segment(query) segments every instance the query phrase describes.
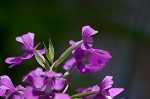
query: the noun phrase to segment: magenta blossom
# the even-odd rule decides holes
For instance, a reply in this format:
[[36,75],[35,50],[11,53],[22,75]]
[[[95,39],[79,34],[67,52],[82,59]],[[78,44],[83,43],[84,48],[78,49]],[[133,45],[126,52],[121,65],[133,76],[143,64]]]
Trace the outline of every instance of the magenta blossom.
[[[74,56],[74,58],[72,58],[66,62],[64,66],[62,67],[66,70],[68,70],[72,65],[76,65],[77,68],[80,73],[89,73],[96,72],[102,69],[106,64],[111,57],[111,54],[110,56],[109,52],[99,49],[96,49],[92,48],[92,43],[94,42],[91,36],[97,33],[98,32],[93,29],[89,27],[91,26],[84,26],[82,29],[82,37],[83,43],[80,45],[74,50],[72,52]],[[68,43],[72,44],[76,43],[72,40]]]
[[30,86],[27,86],[24,92],[25,99],[70,99],[70,96],[68,94],[60,93],[52,92],[48,92],[44,90],[45,91],[39,90],[38,90]]
[[[111,57],[109,53],[106,51],[99,49],[95,49],[91,48],[91,49],[84,50],[80,47],[76,49],[74,53],[75,61],[76,59],[76,64],[77,68],[80,73],[89,73],[96,72],[102,69],[106,64]],[[88,55],[89,53],[89,56],[86,57],[86,55]]]
[[100,86],[96,85],[92,87],[86,88],[80,88],[76,91],[79,93],[83,92],[96,91],[99,93],[92,95],[84,97],[82,98],[85,99],[112,99],[117,95],[121,93],[124,89],[125,88],[112,88],[113,81],[112,80],[113,77],[111,76],[106,76],[103,80]]
[[7,98],[12,99],[25,99],[24,96],[24,91],[23,93],[24,88],[25,87],[23,87],[20,85],[19,85],[16,87],[14,86],[11,80],[8,76],[4,75],[2,76],[0,76],[0,96],[6,98],[4,99],[9,99]]
[[44,71],[40,68],[38,68],[32,71],[23,78],[23,82],[26,82],[33,86],[27,86],[24,92],[25,92],[25,98],[28,99],[35,99],[39,98],[44,99],[59,99],[61,98],[66,99],[70,99],[69,95],[62,93],[54,93],[53,90],[61,90],[64,86],[66,79],[62,78],[59,78],[63,75],[60,73],[56,73],[52,71]]
[[28,74],[25,76],[24,76],[22,81],[28,83],[34,87],[35,88],[39,89],[46,90],[46,87],[49,86],[48,89],[49,87],[49,91],[54,90],[61,90],[64,86],[66,79],[62,78],[59,78],[63,75],[61,73],[57,73],[52,71],[44,71],[40,68],[38,68],[32,71]]
[[94,42],[92,38],[92,35],[94,35],[99,32],[95,30],[89,26],[84,26],[82,29],[82,33],[81,37],[82,35],[83,44],[81,44],[82,49],[88,49],[92,47],[92,43]]
[[[35,47],[34,44],[34,33],[29,32],[29,33],[23,35],[18,37],[16,37],[16,41],[17,41],[23,44],[22,49],[27,51],[23,54],[23,55],[15,57],[10,57],[6,58],[5,62],[8,64],[12,64],[8,67],[10,68],[14,66],[22,63],[22,61],[30,58],[33,56],[33,50],[36,50],[37,48],[40,44],[39,42]],[[44,54],[45,52],[45,50],[43,49],[41,50],[37,50],[39,53]]]

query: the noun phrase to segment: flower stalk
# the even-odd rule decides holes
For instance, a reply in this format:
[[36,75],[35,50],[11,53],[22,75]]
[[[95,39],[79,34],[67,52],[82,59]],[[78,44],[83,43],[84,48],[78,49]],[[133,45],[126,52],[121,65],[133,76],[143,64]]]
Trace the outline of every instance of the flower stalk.
[[75,94],[71,96],[71,99],[79,98],[91,95],[98,93],[98,91],[92,91],[88,92],[84,92],[77,94]]
[[71,46],[60,56],[58,60],[55,61],[51,67],[51,70],[57,71],[57,69],[60,64],[64,59],[65,61],[65,59],[71,52],[72,51],[79,45],[83,43],[82,39],[81,41],[77,42]]
[[32,50],[33,52],[37,61],[41,66],[47,70],[51,69],[50,68],[50,66],[48,62],[44,57],[44,56],[37,51],[33,49]]

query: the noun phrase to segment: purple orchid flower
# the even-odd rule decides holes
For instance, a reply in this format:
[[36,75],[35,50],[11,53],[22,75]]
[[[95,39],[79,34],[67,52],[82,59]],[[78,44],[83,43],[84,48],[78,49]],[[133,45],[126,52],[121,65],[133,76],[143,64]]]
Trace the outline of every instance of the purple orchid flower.
[[62,93],[58,93],[54,92],[56,93],[52,92],[48,92],[48,93],[45,91],[38,90],[30,86],[27,86],[24,92],[25,99],[70,99],[70,96],[67,94]]
[[32,71],[28,74],[25,76],[24,76],[22,81],[30,84],[34,87],[38,89],[46,90],[46,87],[49,83],[50,85],[50,89],[48,90],[61,90],[64,86],[66,79],[62,78],[59,78],[63,75],[61,73],[57,73],[52,71],[45,71],[45,72],[40,68],[38,68]]
[[[80,47],[76,49],[74,53],[75,61],[76,59],[76,64],[77,68],[80,73],[91,73],[96,72],[102,69],[106,64],[111,57],[109,53],[106,51],[99,49],[93,49],[93,48],[86,50],[84,50]],[[90,55],[86,57],[86,55],[88,55],[89,53]]]
[[[63,67],[66,70],[68,70],[71,66],[75,64],[77,68],[80,73],[89,73],[96,72],[102,69],[106,64],[111,57],[111,54],[110,56],[109,52],[99,49],[96,49],[92,48],[92,43],[94,42],[91,36],[97,33],[98,32],[93,29],[89,27],[91,26],[84,26],[82,29],[82,37],[83,43],[80,45],[74,50],[72,52],[74,56],[74,58],[71,58],[71,59],[67,61]],[[72,40],[68,43],[72,44],[76,43]],[[91,55],[88,56],[88,54],[89,54]],[[86,57],[87,56],[87,59]],[[88,64],[85,64],[86,63]]]
[[111,88],[113,83],[112,78],[114,77],[110,76],[106,76],[103,80],[100,86],[96,85],[92,87],[86,88],[80,88],[76,91],[79,93],[83,92],[96,91],[99,93],[92,95],[84,97],[82,98],[85,99],[112,99],[117,95],[121,93],[124,89],[125,88]]
[[15,87],[12,82],[10,78],[8,76],[4,75],[2,76],[0,76],[0,96],[5,98],[6,99],[25,99],[24,96],[24,91],[23,93],[24,88],[25,87],[23,87],[20,85],[19,85]]
[[81,45],[81,48],[84,49],[88,49],[92,47],[92,43],[94,42],[92,38],[92,35],[94,35],[99,32],[95,30],[89,26],[84,26],[82,29],[82,36],[81,34],[83,42]]
[[[49,99],[51,98],[49,97],[56,99],[60,99],[60,97],[66,97],[63,99],[70,99],[68,95],[63,93],[55,93],[51,91],[56,90],[61,90],[64,86],[66,79],[62,78],[59,78],[63,75],[60,73],[56,73],[52,71],[44,71],[40,68],[38,68],[34,70],[30,72],[30,73],[23,77],[23,82],[26,82],[32,85],[32,88],[31,86],[27,86],[25,90],[25,97],[28,99],[35,99],[40,98],[45,99]],[[49,98],[47,98],[48,96]]]
[[[21,64],[23,60],[29,59],[34,55],[33,50],[34,49],[35,51],[40,44],[39,42],[35,47],[34,44],[34,33],[28,32],[28,33],[18,37],[16,37],[16,41],[17,41],[23,44],[22,49],[27,51],[22,55],[17,57],[10,57],[6,58],[5,62],[8,64],[12,64],[8,67],[10,68],[14,67],[13,66]],[[44,54],[45,53],[45,49],[41,49],[43,50],[37,50],[39,53]]]

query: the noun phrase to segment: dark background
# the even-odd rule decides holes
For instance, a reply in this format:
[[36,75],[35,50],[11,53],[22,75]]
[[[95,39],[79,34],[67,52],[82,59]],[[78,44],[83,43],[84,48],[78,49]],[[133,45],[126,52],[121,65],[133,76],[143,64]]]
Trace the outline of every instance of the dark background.
[[[22,76],[26,74],[30,71],[28,70],[35,69],[38,65],[33,57],[31,60],[25,60],[22,64],[11,69],[8,69],[8,65],[4,63],[5,58],[11,56],[18,56],[23,54],[23,51],[20,50],[21,44],[15,41],[15,37],[26,33],[30,31],[35,33],[35,43],[36,45],[39,41],[43,42],[43,41],[47,42],[50,37],[55,47],[56,60],[59,55],[69,47],[68,41],[71,39],[77,41],[81,39],[81,28],[85,25],[89,25],[100,32],[94,36],[94,48],[100,48],[106,50],[110,52],[113,58],[109,61],[107,65],[102,71],[95,74],[82,75],[76,72],[72,79],[73,85],[73,89],[68,91],[72,94],[75,93],[75,88],[82,87],[92,86],[96,84],[100,84],[102,79],[107,75],[111,75],[114,76],[114,87],[121,87],[125,88],[125,91],[117,97],[119,98],[123,97],[127,99],[150,99],[149,89],[150,87],[150,78],[149,80],[150,72],[150,10],[150,0],[85,0],[43,0],[45,1],[37,0],[1,0],[0,3],[0,63],[0,76],[5,74],[10,76],[15,85],[21,84],[20,83]],[[41,48],[43,47],[41,44]]]

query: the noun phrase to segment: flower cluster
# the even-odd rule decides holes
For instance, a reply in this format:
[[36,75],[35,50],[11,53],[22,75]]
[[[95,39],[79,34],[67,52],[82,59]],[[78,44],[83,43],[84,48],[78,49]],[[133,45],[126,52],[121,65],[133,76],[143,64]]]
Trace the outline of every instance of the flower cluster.
[[[82,36],[81,34],[82,39],[81,40],[76,42],[72,40],[68,42],[72,45],[56,60],[54,60],[54,49],[51,41],[49,39],[49,44],[48,49],[44,43],[45,48],[41,50],[37,50],[37,49],[40,44],[40,43],[34,46],[34,33],[29,32],[29,33],[23,35],[18,37],[16,37],[16,42],[17,41],[23,44],[22,49],[26,51],[23,55],[15,57],[10,57],[6,58],[5,63],[10,64],[9,68],[11,68],[22,63],[22,61],[30,58],[34,56],[39,64],[42,68],[38,67],[34,70],[32,70],[22,78],[22,82],[28,83],[26,84],[28,85],[24,87],[20,85],[19,85],[15,87],[10,78],[6,75],[0,76],[0,96],[5,98],[6,99],[10,98],[11,99],[113,99],[113,98],[124,90],[123,88],[112,88],[113,80],[112,81],[113,76],[107,76],[103,79],[101,84],[99,85],[95,85],[91,87],[83,88],[78,88],[75,95],[69,95],[67,92],[69,86],[71,86],[71,81],[70,80],[75,70],[82,74],[93,73],[97,72],[103,69],[103,68],[112,56],[108,52],[101,49],[96,49],[92,47],[94,40],[93,42],[92,36],[98,33],[99,32],[93,29],[89,26],[84,26],[82,29]],[[67,72],[63,73],[58,73],[57,68],[62,65],[60,65],[71,52],[72,54],[72,58],[65,62],[63,66],[64,70]],[[44,68],[45,70],[41,69]]]

